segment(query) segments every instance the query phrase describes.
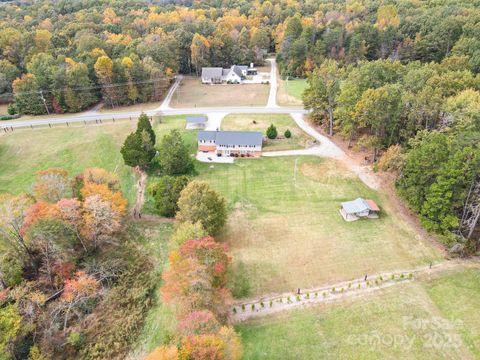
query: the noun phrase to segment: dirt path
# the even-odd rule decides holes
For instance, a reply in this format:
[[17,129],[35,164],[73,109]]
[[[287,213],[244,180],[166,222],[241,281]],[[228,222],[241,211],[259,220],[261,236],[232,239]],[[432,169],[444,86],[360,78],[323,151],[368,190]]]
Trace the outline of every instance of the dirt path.
[[450,270],[461,269],[469,267],[480,268],[480,262],[476,259],[467,260],[457,259],[456,260],[446,261],[430,266],[430,265],[409,269],[405,269],[389,272],[368,275],[367,280],[364,277],[333,284],[328,284],[309,289],[301,289],[300,295],[294,292],[261,296],[253,299],[247,299],[242,301],[238,301],[233,305],[232,310],[229,315],[229,322],[234,323],[241,322],[252,318],[261,317],[275,313],[304,307],[320,303],[327,303],[342,299],[363,297],[378,290],[394,286],[406,282],[410,282],[445,271]]
[[132,214],[134,218],[139,217],[141,217],[141,212],[143,205],[145,201],[145,192],[146,188],[147,176],[146,172],[138,168],[135,168],[135,172],[139,175],[139,179],[136,185],[137,189],[137,194],[136,198],[135,205],[132,210]]
[[291,116],[300,128],[315,139],[321,144],[318,147],[319,155],[334,158],[339,160],[342,162],[353,172],[368,186],[373,189],[377,190],[380,186],[379,180],[368,166],[361,166],[353,159],[346,154],[343,150],[327,137],[323,135],[305,121],[303,114],[295,113],[290,113]]

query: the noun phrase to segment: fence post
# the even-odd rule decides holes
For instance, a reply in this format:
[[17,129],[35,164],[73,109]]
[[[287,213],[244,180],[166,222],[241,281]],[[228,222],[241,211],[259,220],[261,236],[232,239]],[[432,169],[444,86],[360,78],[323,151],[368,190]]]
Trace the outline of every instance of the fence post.
[[33,129],[33,124],[31,124],[31,129]]
[[67,121],[66,123],[67,127],[69,127],[69,123]]
[[113,123],[115,123],[115,118],[112,118]]
[[51,128],[51,124],[49,122],[48,126],[49,124],[49,128]]
[[86,120],[84,120],[84,125],[87,125]]

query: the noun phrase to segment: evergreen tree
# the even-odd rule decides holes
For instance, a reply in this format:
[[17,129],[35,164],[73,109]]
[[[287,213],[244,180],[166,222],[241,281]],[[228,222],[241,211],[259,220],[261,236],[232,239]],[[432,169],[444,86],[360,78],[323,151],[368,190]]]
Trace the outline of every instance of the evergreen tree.
[[270,139],[275,139],[277,137],[278,133],[276,128],[272,123],[268,128],[266,132],[267,137]]
[[178,206],[177,203],[180,196],[180,193],[187,185],[189,181],[188,177],[184,176],[180,176],[176,177],[167,175],[162,177],[155,183],[151,185],[150,190],[151,194],[153,195],[155,207],[161,216],[169,217],[173,217],[178,210]]
[[154,131],[152,127],[148,116],[144,113],[142,113],[139,118],[136,132],[137,134],[141,134],[144,130],[149,134],[152,144],[155,145],[156,141],[156,136]]
[[163,137],[159,146],[159,151],[158,162],[162,174],[167,175],[179,175],[191,173],[194,169],[193,163],[190,157],[189,151],[182,138],[178,129],[173,129],[171,132]]

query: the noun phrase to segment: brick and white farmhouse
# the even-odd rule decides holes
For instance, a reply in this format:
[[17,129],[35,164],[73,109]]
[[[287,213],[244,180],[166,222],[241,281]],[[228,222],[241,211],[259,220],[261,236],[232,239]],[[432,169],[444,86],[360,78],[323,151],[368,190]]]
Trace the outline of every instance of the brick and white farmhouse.
[[198,151],[202,153],[209,153],[217,156],[232,157],[257,157],[261,156],[262,152],[263,135],[259,132],[239,131],[199,131],[197,136],[198,146]]
[[230,83],[240,83],[249,75],[256,75],[257,71],[251,64],[251,67],[246,66],[242,65],[234,65],[227,69],[219,67],[203,67],[201,77],[202,83],[207,84],[219,84],[227,82]]

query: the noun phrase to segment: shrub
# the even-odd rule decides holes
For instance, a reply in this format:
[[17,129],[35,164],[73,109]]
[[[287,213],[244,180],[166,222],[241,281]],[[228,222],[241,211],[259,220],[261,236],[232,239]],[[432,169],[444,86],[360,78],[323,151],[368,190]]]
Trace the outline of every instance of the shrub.
[[268,128],[266,132],[266,134],[269,139],[273,139],[277,138],[278,133],[276,128],[272,123]]
[[328,295],[326,294],[328,293],[324,292],[322,293],[323,297],[326,297]]
[[7,108],[7,111],[9,115],[14,115],[18,112],[17,111],[16,107],[14,103],[10,103]]
[[392,280],[396,279],[395,278],[395,274],[392,274],[391,277]]
[[225,224],[227,215],[226,208],[226,200],[214,190],[207,182],[199,181],[191,181],[182,191],[178,203],[179,210],[176,215],[177,219],[181,222],[189,221],[193,223],[198,222],[202,223],[204,229],[210,234],[214,234],[220,230]]
[[359,283],[357,287],[359,290],[361,288],[361,284]]
[[337,292],[336,291],[336,289],[334,286],[331,291],[333,293]]
[[242,307],[242,311],[245,311],[245,304],[242,304],[241,309]]
[[78,332],[73,331],[73,332],[70,333],[67,338],[67,343],[71,346],[76,350],[79,351],[82,346],[85,340],[85,339],[84,335]]
[[296,298],[297,301],[300,301],[301,299],[299,295],[297,295]]
[[255,304],[251,304],[251,310],[254,311],[255,309]]
[[284,133],[285,138],[291,138],[292,134],[290,130],[288,128]]
[[394,172],[399,173],[403,167],[405,162],[404,156],[402,153],[402,149],[400,145],[392,145],[385,151],[378,162],[378,168],[383,171],[390,171]]
[[264,303],[262,301],[260,304],[263,309],[264,307]]
[[251,290],[249,278],[244,263],[240,261],[238,264],[233,267],[230,267],[229,274],[229,281],[228,286],[232,294],[235,298],[239,298],[246,297],[250,294]]
[[270,300],[269,305],[271,308],[273,306],[273,302],[274,301]]
[[237,312],[236,308],[234,307],[233,309],[233,313],[236,314]]
[[308,299],[310,298],[310,294],[308,293],[307,293],[305,298]]
[[170,239],[171,244],[175,247],[180,246],[187,240],[194,240],[202,238],[208,235],[200,222],[193,223],[188,221],[187,222],[179,223],[176,227],[175,231]]

